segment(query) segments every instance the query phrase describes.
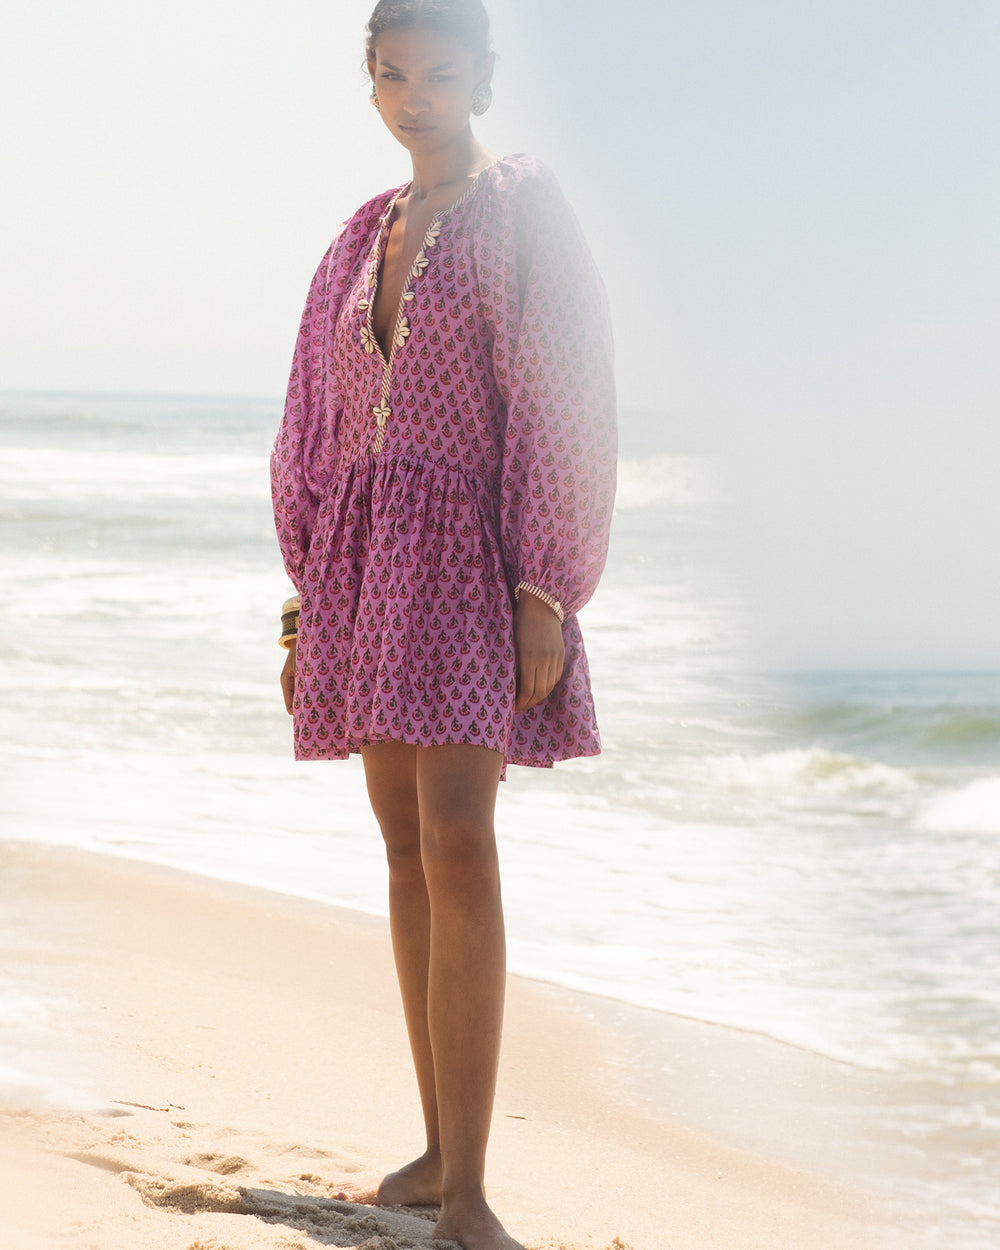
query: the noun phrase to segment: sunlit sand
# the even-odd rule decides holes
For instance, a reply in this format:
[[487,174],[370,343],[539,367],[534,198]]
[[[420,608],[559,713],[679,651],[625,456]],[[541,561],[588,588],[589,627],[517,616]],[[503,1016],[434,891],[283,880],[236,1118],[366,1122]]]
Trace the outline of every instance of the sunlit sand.
[[[334,1245],[376,1250],[431,1249],[436,1211],[389,1209],[330,1196],[352,1182],[370,1203],[372,1182],[418,1149],[420,1126],[384,922],[323,905],[85,852],[5,844],[1,847],[3,878],[16,890],[20,908],[40,921],[30,959],[36,984],[62,996],[63,1009],[51,1023],[51,1070],[71,1102],[7,1088],[0,1125],[4,1244],[20,1249],[117,1250],[249,1250]],[[877,1211],[866,1195],[810,1172],[716,1140],[687,1115],[683,1122],[642,1098],[643,1073],[628,1064],[626,1042],[611,1035],[582,997],[512,978],[490,1165],[490,1200],[505,1225],[528,1250],[648,1250],[764,1247],[773,1250],[874,1250],[882,1235]],[[697,1060],[698,1026],[675,1020],[677,1056]],[[24,955],[4,952],[6,973]],[[746,1039],[748,1061],[763,1040]]]

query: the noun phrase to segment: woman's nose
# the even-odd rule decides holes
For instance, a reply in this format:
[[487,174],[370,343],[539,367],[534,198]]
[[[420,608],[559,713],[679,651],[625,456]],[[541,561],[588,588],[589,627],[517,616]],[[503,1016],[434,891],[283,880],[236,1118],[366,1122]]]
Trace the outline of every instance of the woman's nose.
[[419,87],[411,87],[407,92],[403,101],[403,108],[410,116],[416,116],[427,110],[428,104],[425,92]]

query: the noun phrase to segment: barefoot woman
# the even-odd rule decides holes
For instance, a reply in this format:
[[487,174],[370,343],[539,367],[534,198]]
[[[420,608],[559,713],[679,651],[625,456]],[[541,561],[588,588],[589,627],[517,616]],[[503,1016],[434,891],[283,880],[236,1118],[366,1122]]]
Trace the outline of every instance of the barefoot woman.
[[312,284],[298,338],[285,413],[272,458],[275,516],[285,564],[302,602],[284,617],[289,656],[281,676],[300,760],[363,757],[368,791],[388,852],[393,947],[427,1133],[426,1152],[381,1183],[379,1202],[442,1205],[436,1233],[471,1250],[518,1250],[484,1200],[483,1178],[500,1042],[505,974],[504,931],[493,818],[499,779],[508,763],[542,766],[600,750],[586,660],[575,613],[591,594],[604,565],[614,486],[614,395],[605,294],[575,219],[547,169],[527,156],[497,157],[475,139],[469,124],[491,101],[488,19],[479,0],[380,0],[369,22],[367,52],[374,107],[413,162],[410,181],[369,201],[340,229]]

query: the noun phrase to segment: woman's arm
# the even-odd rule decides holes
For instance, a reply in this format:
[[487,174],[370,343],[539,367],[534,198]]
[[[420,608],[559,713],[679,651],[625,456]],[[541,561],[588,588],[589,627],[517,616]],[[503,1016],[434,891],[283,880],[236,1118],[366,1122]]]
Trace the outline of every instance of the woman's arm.
[[493,369],[507,408],[500,505],[504,560],[518,597],[514,627],[519,651],[519,708],[534,706],[537,691],[552,689],[551,673],[562,668],[562,657],[554,636],[563,616],[575,613],[593,593],[605,562],[614,494],[617,441],[612,339],[605,291],[578,223],[550,172],[534,162],[526,166],[520,184],[510,189],[503,246],[495,250],[505,263],[485,267],[494,328]]
[[326,417],[328,380],[325,364],[325,349],[331,297],[331,273],[337,239],[324,257],[311,282],[296,341],[283,415],[271,454],[271,493],[276,530],[286,570],[297,591],[302,592],[306,560],[319,502],[313,487],[310,462]]

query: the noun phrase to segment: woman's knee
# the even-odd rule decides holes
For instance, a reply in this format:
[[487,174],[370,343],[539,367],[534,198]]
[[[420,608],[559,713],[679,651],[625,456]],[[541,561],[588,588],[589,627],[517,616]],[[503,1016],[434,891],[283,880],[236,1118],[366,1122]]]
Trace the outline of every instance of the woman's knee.
[[411,821],[388,819],[379,823],[390,871],[396,872],[419,871],[421,862],[421,838],[419,824]]
[[421,829],[421,860],[429,888],[466,895],[499,887],[499,868],[496,844],[492,825],[456,816],[435,818],[425,816]]
[[390,863],[395,859],[419,858],[420,846],[420,824],[413,748],[399,743],[387,743],[363,748],[362,753],[370,804],[385,843]]
[[411,861],[419,862],[421,854],[421,829],[415,794],[411,802],[387,801],[372,794],[372,808],[382,836],[390,866],[397,864],[402,867]]

